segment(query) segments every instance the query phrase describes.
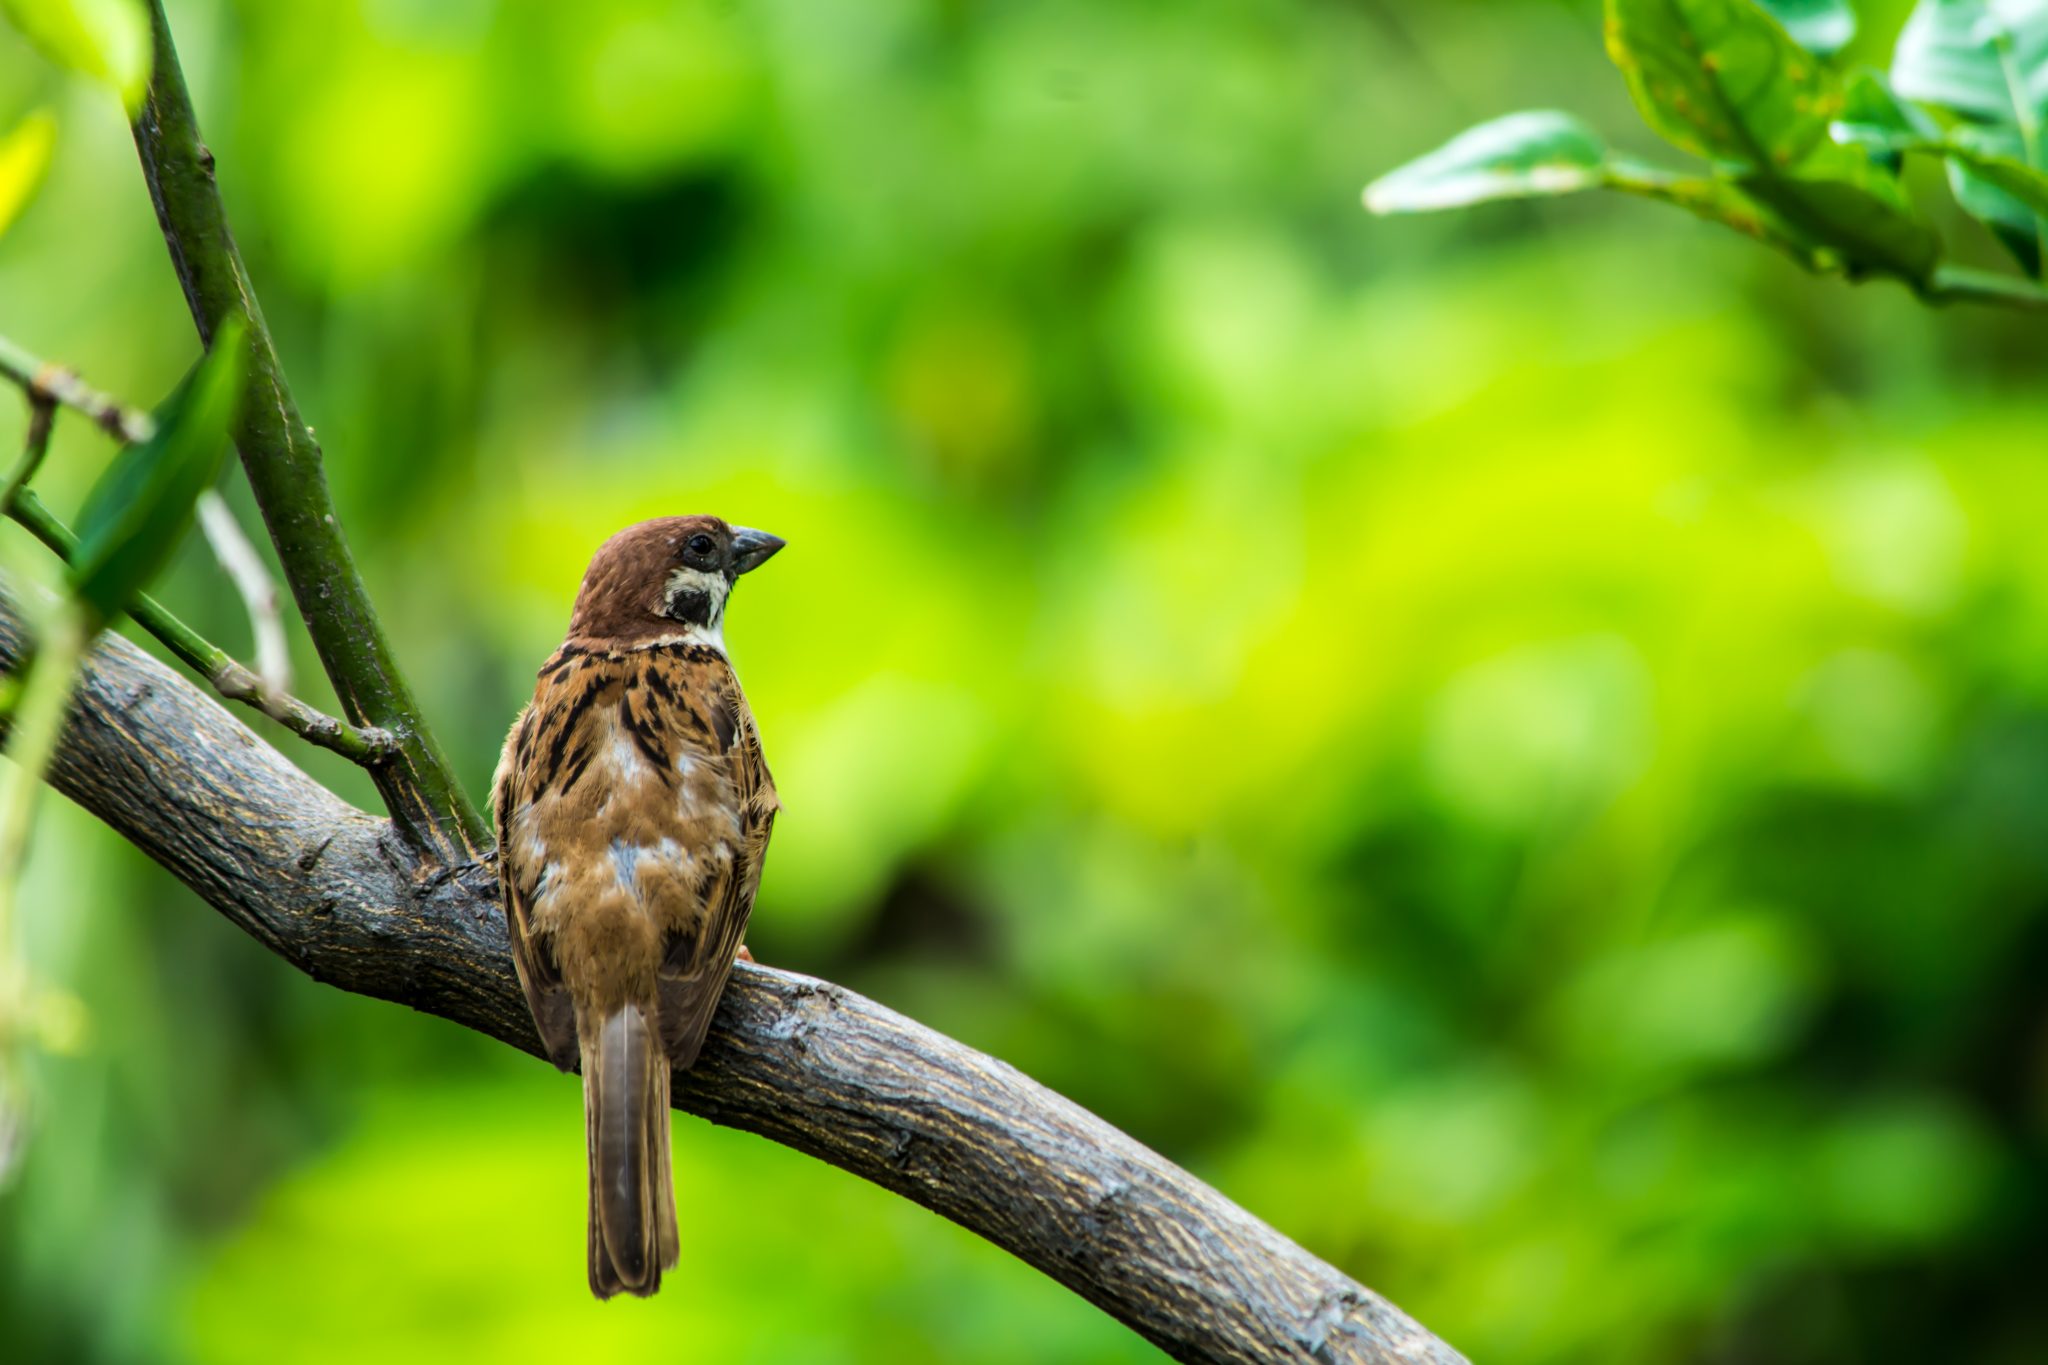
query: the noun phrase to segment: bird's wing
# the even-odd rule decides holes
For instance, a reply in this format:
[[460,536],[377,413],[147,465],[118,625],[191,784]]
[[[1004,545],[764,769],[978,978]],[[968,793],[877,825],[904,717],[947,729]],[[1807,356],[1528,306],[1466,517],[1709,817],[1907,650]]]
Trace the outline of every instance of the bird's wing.
[[758,728],[737,681],[728,668],[727,675],[731,681],[725,697],[735,732],[731,748],[735,784],[742,808],[741,819],[747,874],[744,884],[744,902],[750,908],[755,897],[776,813],[780,810],[779,797],[763,754]]
[[692,761],[725,776],[723,808],[707,813],[686,798],[682,818],[697,829],[718,828],[719,857],[714,861],[699,855],[704,871],[697,924],[680,926],[668,939],[660,973],[662,1029],[672,1063],[687,1068],[696,1057],[744,937],[777,804],[774,787],[762,756],[759,736],[735,675],[723,656],[706,648],[653,651],[648,695],[661,698],[664,685],[673,695],[675,722],[669,728]]
[[550,1061],[566,1072],[577,1064],[579,1051],[572,1002],[553,955],[534,942],[532,926],[533,903],[545,871],[545,855],[532,830],[536,772],[534,758],[551,700],[548,669],[544,671],[534,702],[522,711],[509,732],[493,782],[492,806],[499,849],[499,877],[515,969]]
[[604,924],[643,924],[655,972],[660,1030],[670,1062],[680,1069],[694,1060],[744,935],[777,802],[752,718],[724,655],[704,645],[689,644],[611,653],[566,649],[542,669],[533,701],[509,738],[493,796],[515,965],[551,1057],[572,1065],[577,1055],[575,1008],[557,953],[557,937]]

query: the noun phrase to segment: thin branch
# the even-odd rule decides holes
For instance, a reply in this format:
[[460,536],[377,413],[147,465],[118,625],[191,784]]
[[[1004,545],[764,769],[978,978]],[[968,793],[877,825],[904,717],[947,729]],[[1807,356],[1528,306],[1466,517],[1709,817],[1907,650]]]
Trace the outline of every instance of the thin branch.
[[[801,1150],[924,1205],[1017,1255],[1184,1361],[1461,1365],[1462,1358],[1394,1305],[1312,1255],[1164,1158],[1014,1070],[836,985],[741,963],[697,1065],[675,1079],[676,1106]],[[50,775],[57,787],[150,855],[245,931],[318,980],[439,1015],[538,1056],[539,1044],[511,966],[491,867],[436,865],[395,835],[390,824],[348,807],[160,664],[122,639],[107,636],[88,658]],[[0,596],[0,667],[17,667],[22,646],[20,615]],[[563,1238],[563,1275],[580,1275],[578,1227],[544,1229]],[[576,1125],[574,1083],[562,1083],[562,1122]]]
[[[374,773],[396,753],[399,745],[390,733],[379,728],[354,726],[318,711],[296,697],[265,687],[257,675],[181,620],[148,594],[140,594],[128,610],[133,619],[197,672],[225,699],[247,704],[274,719],[310,743],[336,752]],[[77,537],[43,505],[33,490],[23,487],[2,510],[68,563],[76,549]]]
[[0,507],[10,506],[37,472],[47,455],[54,428],[56,402],[50,396],[31,390],[28,395],[30,413],[23,451],[0,491]]
[[282,694],[288,692],[291,684],[288,644],[279,611],[279,594],[263,561],[234,518],[224,499],[210,488],[196,502],[197,519],[219,565],[238,590],[250,621],[255,655],[255,672],[267,693]]
[[250,485],[318,655],[350,722],[382,727],[398,738],[397,754],[372,774],[395,823],[408,839],[452,866],[473,858],[490,846],[489,831],[424,722],[371,604],[331,501],[319,447],[299,414],[247,272],[231,234],[216,186],[213,155],[203,145],[161,0],[151,0],[154,64],[145,104],[132,129],[163,237],[202,338],[206,340],[231,316],[248,320],[247,387],[234,435]]
[[74,372],[40,359],[7,338],[0,336],[0,375],[24,389],[32,400],[42,399],[75,409],[116,439],[130,444],[145,441],[153,433],[154,425],[148,414],[129,408],[84,384]]

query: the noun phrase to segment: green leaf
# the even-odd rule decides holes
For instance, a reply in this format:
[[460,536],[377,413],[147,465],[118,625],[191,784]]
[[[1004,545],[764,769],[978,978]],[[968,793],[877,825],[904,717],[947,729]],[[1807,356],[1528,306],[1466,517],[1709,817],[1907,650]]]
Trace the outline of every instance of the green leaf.
[[0,0],[0,13],[51,60],[105,84],[119,93],[131,114],[140,107],[150,74],[152,55],[150,21],[141,0]]
[[4,234],[17,218],[40,183],[49,163],[55,137],[55,120],[47,110],[39,110],[29,115],[0,141],[0,234]]
[[1752,0],[1607,0],[1609,49],[1647,122],[1674,144],[1712,159],[1749,197],[1770,208],[1797,239],[1825,248],[1852,273],[1885,273],[1922,284],[1939,255],[1939,239],[1886,172],[1863,148],[1829,140],[1829,122],[1843,112],[1847,98],[1833,75],[1793,40],[1781,23]]
[[1844,263],[1837,253],[1794,227],[1772,208],[1725,179],[1711,176],[1678,174],[1625,159],[1611,161],[1606,184],[1609,188],[1675,205],[1707,221],[1725,226],[1787,255],[1804,268],[1822,274],[1838,272]]
[[79,544],[71,566],[74,592],[102,624],[115,618],[161,569],[190,523],[197,495],[212,483],[221,463],[226,433],[241,393],[244,328],[233,322],[216,333],[211,350],[156,412],[156,432],[146,441],[123,448],[88,495],[78,521]]
[[1470,129],[1442,147],[1372,182],[1363,195],[1368,210],[1380,215],[1440,210],[1495,200],[1553,196],[1593,188],[1605,188],[1670,203],[1786,252],[1806,268],[1825,271],[1840,263],[1789,228],[1777,215],[1724,179],[1676,174],[1611,154],[1598,134],[1570,115],[1549,111],[1513,114]]
[[1841,95],[1819,63],[1790,37],[1783,25],[1750,0],[1607,0],[1607,41],[1610,55],[1623,72],[1641,114],[1658,133],[1682,149],[1746,172],[1793,165],[1826,139],[1828,121],[1840,113]]
[[1602,184],[1608,151],[1598,134],[1570,115],[1552,111],[1515,113],[1472,128],[1436,150],[1375,180],[1364,192],[1365,207],[1375,214],[1411,213],[1458,207],[1487,201],[1565,194]]
[[1891,84],[1903,96],[1981,120],[2018,125],[2034,125],[2048,109],[2048,0],[1920,0],[1907,20],[1894,49]]
[[1760,0],[1761,6],[1779,20],[1792,38],[1809,51],[1820,56],[1832,56],[1846,46],[1854,38],[1857,28],[1856,16],[1846,0]]
[[1903,157],[1892,144],[1896,138],[1939,137],[1939,126],[1922,109],[1899,100],[1882,75],[1865,69],[1850,76],[1845,85],[1843,110],[1839,120],[1829,131],[1838,140],[1850,140],[1870,151],[1873,161],[1896,174]]
[[2048,167],[2041,122],[2048,109],[2048,0],[1923,0],[1911,14],[1894,51],[1893,84],[1900,92],[1978,122],[1982,126],[1957,128],[1948,169],[1951,187],[1961,207],[1988,227],[2032,276],[2042,272],[2048,227],[2029,204],[2029,175]]
[[2017,129],[1961,125],[1953,130],[1945,146],[1951,190],[1964,210],[1987,226],[2030,276],[2039,277],[2048,252],[2048,175],[2026,163],[2026,147]]
[[1908,152],[1938,155],[1946,158],[1951,185],[1959,203],[1973,216],[1986,223],[2031,274],[2038,274],[2048,233],[2048,175],[2026,163],[2024,144],[2017,128],[1960,123],[1945,133],[1924,119],[1903,129],[1891,124],[1842,122],[1833,129],[1837,140],[1853,142],[1892,157]]
[[1916,284],[1924,282],[1940,255],[1940,238],[1908,199],[1896,179],[1859,147],[1830,143],[1816,149],[1789,174],[1749,176],[1739,182],[1748,193],[1774,209],[1799,232],[1839,253],[1850,274],[1889,274]]

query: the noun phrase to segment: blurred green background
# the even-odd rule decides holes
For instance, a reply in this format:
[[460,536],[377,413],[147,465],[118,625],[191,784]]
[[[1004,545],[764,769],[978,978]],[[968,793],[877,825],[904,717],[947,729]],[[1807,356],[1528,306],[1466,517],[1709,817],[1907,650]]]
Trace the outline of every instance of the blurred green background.
[[[1504,109],[1567,105],[1647,151],[1589,0],[1456,2],[801,0],[173,0],[170,10],[238,231],[372,589],[445,742],[477,796],[596,543],[638,517],[709,510],[786,535],[792,547],[739,594],[729,633],[786,800],[751,937],[764,961],[833,977],[1014,1063],[1179,1161],[1487,1363],[2048,1360],[2048,559],[2043,324],[1809,279],[1748,243],[1653,206],[1589,201],[1374,223],[1356,201],[1371,176]],[[30,962],[91,1011],[82,1051],[33,1059],[34,1130],[0,1208],[0,1358],[89,1362],[625,1358],[843,1362],[1157,1360],[1126,1329],[950,1224],[783,1148],[677,1119],[685,1265],[655,1301],[593,1304],[585,1289],[576,1083],[447,1024],[303,980],[74,808],[49,806],[26,887]],[[197,349],[115,104],[0,34],[0,128],[47,104],[62,121],[55,172],[0,250],[0,332],[141,403],[165,393]],[[162,595],[239,651],[247,628],[196,536]],[[112,450],[71,420],[43,482],[66,513]],[[1906,6],[1864,3],[1859,54],[1881,59]],[[358,773],[273,733],[309,770],[370,805]],[[301,638],[301,691],[329,700]]]

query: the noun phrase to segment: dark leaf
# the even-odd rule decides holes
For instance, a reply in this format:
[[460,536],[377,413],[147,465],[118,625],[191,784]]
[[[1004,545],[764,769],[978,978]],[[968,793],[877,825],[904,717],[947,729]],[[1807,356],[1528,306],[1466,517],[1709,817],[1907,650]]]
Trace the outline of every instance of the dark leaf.
[[1962,123],[1944,132],[1922,117],[1902,129],[1895,124],[1845,121],[1834,126],[1835,138],[1870,149],[1873,155],[1895,158],[1908,152],[1938,155],[1947,160],[1950,183],[1960,205],[1994,231],[2030,274],[2039,273],[2044,235],[2048,235],[2048,175],[2026,163],[2024,140],[2017,129],[2003,126]]
[[218,471],[241,388],[244,330],[237,322],[218,331],[211,350],[156,412],[156,431],[149,440],[123,448],[88,495],[78,523],[79,544],[71,566],[74,591],[101,623],[112,620],[158,573],[189,525],[198,494],[209,486]]
[[1954,129],[1948,144],[1950,185],[1959,205],[1989,228],[2030,276],[2039,276],[2043,263],[2044,238],[2048,238],[2048,176],[2026,163],[2024,141],[2015,128],[1963,126]]

